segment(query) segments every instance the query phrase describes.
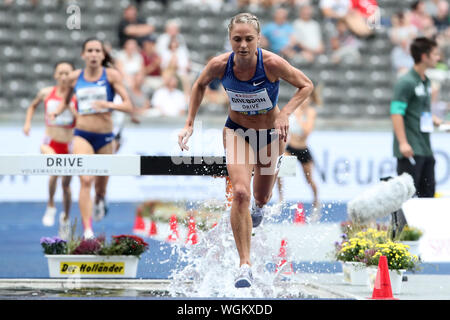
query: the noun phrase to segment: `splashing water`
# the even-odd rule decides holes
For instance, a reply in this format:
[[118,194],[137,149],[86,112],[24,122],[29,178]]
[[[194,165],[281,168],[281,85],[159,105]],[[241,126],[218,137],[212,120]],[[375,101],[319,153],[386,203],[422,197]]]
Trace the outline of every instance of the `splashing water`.
[[238,268],[239,257],[235,244],[230,222],[230,210],[225,212],[218,223],[214,228],[203,234],[199,243],[183,248],[176,246],[179,258],[178,265],[185,265],[185,268],[175,268],[170,276],[171,282],[169,286],[170,295],[175,296],[200,297],[252,297],[256,298],[290,296],[297,294],[283,286],[276,285],[281,280],[280,273],[272,273],[265,267],[268,262],[276,262],[276,254],[268,243],[266,235],[270,228],[267,224],[280,209],[277,205],[271,207],[267,207],[268,211],[265,217],[265,221],[257,228],[253,230],[251,241],[251,251],[252,271],[254,280],[251,288],[235,288],[234,283]]

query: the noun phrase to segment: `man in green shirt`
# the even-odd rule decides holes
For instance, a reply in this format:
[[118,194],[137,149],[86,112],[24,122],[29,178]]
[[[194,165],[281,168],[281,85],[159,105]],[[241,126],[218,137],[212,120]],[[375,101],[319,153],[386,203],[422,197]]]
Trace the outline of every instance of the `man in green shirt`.
[[438,123],[434,120],[431,111],[431,87],[430,80],[426,77],[425,72],[428,68],[434,68],[440,57],[439,50],[436,41],[423,37],[415,38],[410,47],[410,51],[414,61],[414,65],[412,69],[398,79],[395,85],[390,111],[394,132],[394,140],[393,147],[394,155],[397,159],[397,175],[408,172],[413,178],[416,189],[417,197],[434,197],[435,189],[435,175],[434,171],[435,161],[430,141],[430,134],[433,130],[433,125]]

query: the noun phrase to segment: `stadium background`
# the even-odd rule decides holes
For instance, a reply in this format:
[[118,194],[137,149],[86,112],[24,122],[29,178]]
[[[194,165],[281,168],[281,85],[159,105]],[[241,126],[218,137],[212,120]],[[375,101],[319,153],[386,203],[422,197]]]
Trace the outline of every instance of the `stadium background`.
[[[53,84],[52,76],[54,63],[62,59],[73,61],[78,68],[84,65],[80,57],[81,44],[88,36],[95,36],[102,40],[110,42],[118,50],[117,28],[124,8],[131,2],[127,0],[109,1],[103,0],[66,2],[62,4],[57,0],[40,0],[35,8],[29,0],[18,0],[10,5],[0,4],[0,72],[1,76],[0,109],[2,119],[21,118],[38,89]],[[345,127],[359,121],[388,120],[389,102],[395,77],[390,60],[390,54],[393,47],[388,37],[388,27],[381,25],[376,30],[376,37],[362,41],[362,62],[358,64],[344,61],[336,65],[330,62],[326,55],[321,56],[312,64],[294,64],[314,81],[323,83],[324,87],[323,93],[324,107],[320,109],[319,120],[351,120],[345,122]],[[192,62],[202,65],[210,54],[223,52],[227,35],[226,27],[232,15],[249,9],[234,6],[225,2],[218,12],[203,6],[188,5],[180,1],[168,1],[167,7],[157,1],[142,1],[138,15],[156,27],[156,34],[164,33],[164,24],[169,19],[177,18],[181,25],[181,34],[185,37]],[[378,0],[382,21],[388,21],[395,12],[408,9],[413,1]],[[70,30],[65,26],[69,15],[65,9],[72,3],[81,9],[81,30]],[[272,20],[273,9],[258,7],[250,10],[260,18],[262,25]],[[288,84],[281,82],[280,107],[291,97],[293,90]],[[450,84],[447,78],[441,89],[442,99],[448,102],[450,95]],[[315,8],[314,19],[323,23],[323,18],[318,7],[319,0],[314,0],[311,2]],[[450,46],[443,51],[444,64],[448,65],[450,58]],[[297,10],[289,10],[289,21],[292,22],[298,15]]]

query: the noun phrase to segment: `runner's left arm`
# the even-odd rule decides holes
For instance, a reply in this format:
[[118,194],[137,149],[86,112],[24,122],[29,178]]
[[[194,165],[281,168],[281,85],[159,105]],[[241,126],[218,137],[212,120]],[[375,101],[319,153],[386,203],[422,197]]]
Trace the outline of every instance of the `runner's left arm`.
[[287,141],[287,137],[289,126],[289,117],[295,110],[295,109],[303,104],[313,91],[314,87],[312,82],[303,72],[289,64],[286,60],[277,55],[273,54],[265,62],[266,70],[278,79],[283,79],[298,89],[294,95],[282,109],[274,123],[274,128],[280,135],[280,140]]
[[111,101],[96,101],[94,106],[98,108],[103,108],[115,110],[127,113],[133,112],[133,105],[131,101],[123,83],[121,74],[117,70],[110,68],[106,69],[107,74],[107,78],[114,90],[122,99],[122,103],[117,104]]

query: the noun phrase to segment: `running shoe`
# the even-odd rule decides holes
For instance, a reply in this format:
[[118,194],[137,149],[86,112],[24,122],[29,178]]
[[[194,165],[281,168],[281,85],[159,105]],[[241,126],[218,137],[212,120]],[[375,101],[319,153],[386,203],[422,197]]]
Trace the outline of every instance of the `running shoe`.
[[59,225],[58,234],[60,238],[67,241],[70,237],[71,228],[70,227],[70,219],[67,219],[66,221],[65,216],[66,216],[65,212],[61,212],[59,218]]
[[94,203],[93,218],[94,221],[99,221],[101,220],[106,216],[108,209],[105,199],[100,199],[98,203]]
[[92,230],[93,229],[86,229],[84,232],[84,239],[91,239],[95,238],[94,234]]
[[54,225],[55,221],[55,216],[57,211],[55,207],[49,207],[49,205],[46,209],[44,216],[42,218],[42,222],[44,226],[50,227]]
[[248,264],[244,264],[240,267],[238,275],[235,281],[235,287],[238,288],[242,288],[251,287],[253,280],[252,271],[251,273],[251,268]]
[[252,205],[251,212],[252,224],[254,228],[258,227],[261,224],[262,220],[263,220],[265,207],[258,207],[254,201],[253,200]]
[[311,208],[312,213],[311,214],[308,222],[313,223],[319,222],[321,217],[321,211],[322,205],[318,202],[315,203],[314,202]]

